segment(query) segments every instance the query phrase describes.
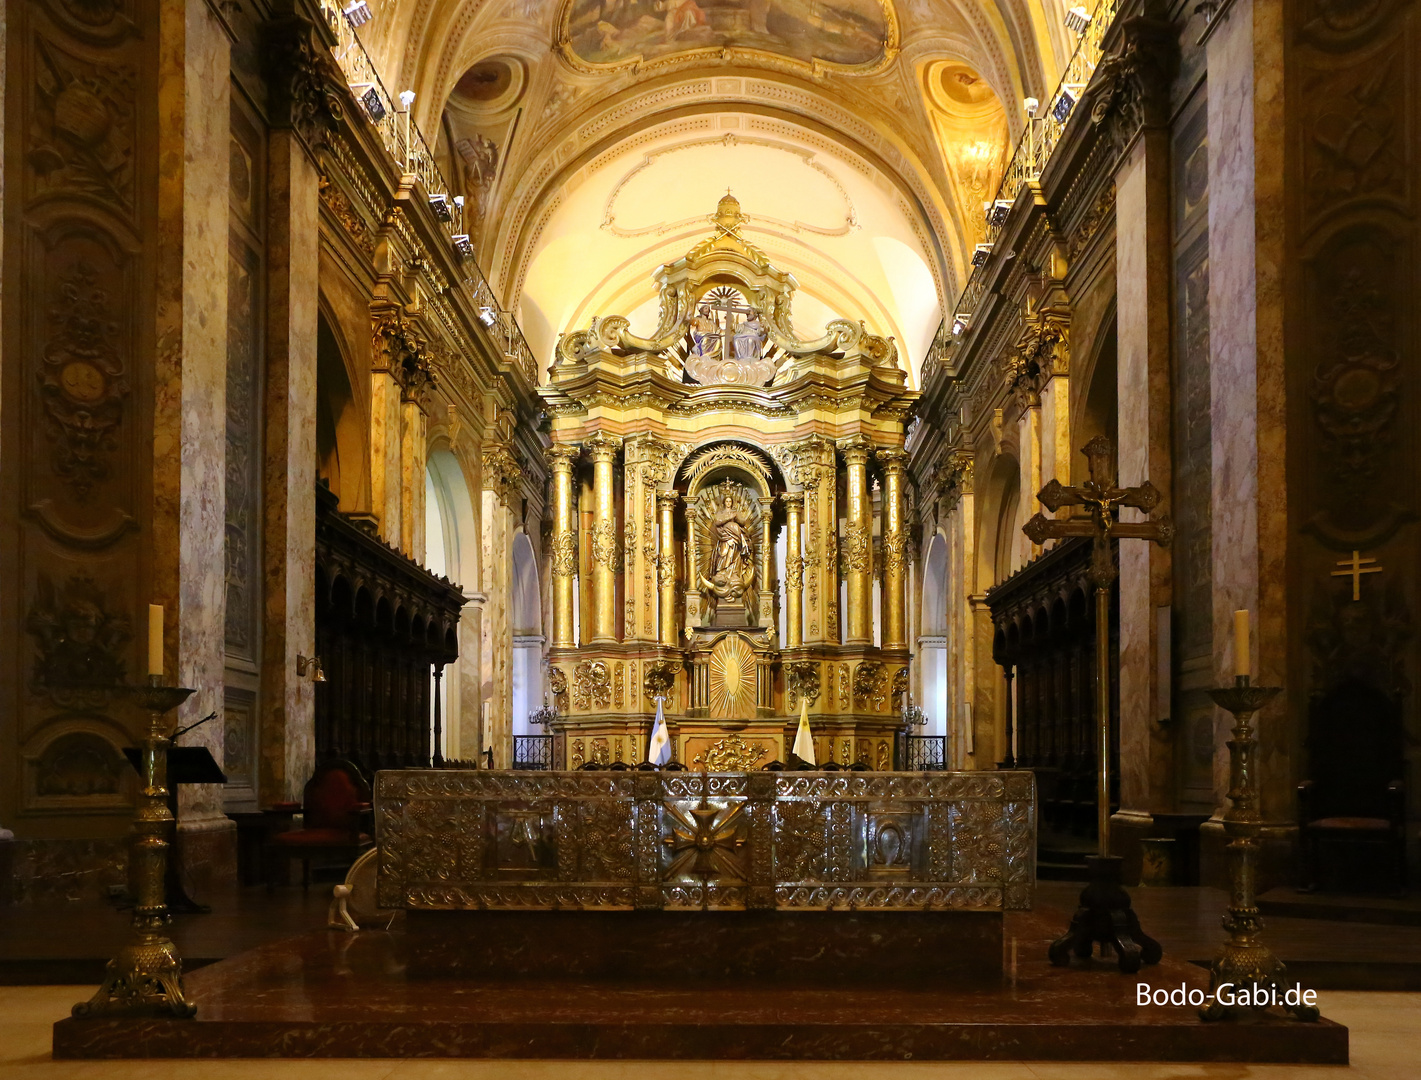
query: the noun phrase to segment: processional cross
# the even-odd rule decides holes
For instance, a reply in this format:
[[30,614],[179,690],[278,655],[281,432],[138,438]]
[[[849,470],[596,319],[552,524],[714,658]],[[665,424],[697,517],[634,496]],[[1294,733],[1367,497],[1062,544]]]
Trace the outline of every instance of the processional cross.
[[1049,538],[1088,537],[1093,541],[1090,577],[1095,587],[1096,642],[1096,750],[1098,757],[1098,856],[1091,861],[1092,882],[1082,894],[1081,904],[1068,934],[1050,947],[1052,963],[1067,964],[1071,953],[1089,958],[1094,941],[1109,942],[1117,952],[1122,970],[1134,972],[1142,962],[1155,964],[1161,956],[1158,944],[1142,933],[1120,882],[1120,860],[1110,857],[1110,717],[1109,606],[1110,586],[1119,574],[1109,546],[1112,538],[1149,540],[1164,546],[1171,542],[1175,530],[1167,514],[1152,522],[1119,522],[1119,508],[1132,506],[1148,516],[1160,503],[1163,495],[1147,480],[1136,487],[1118,487],[1113,464],[1113,444],[1100,434],[1082,448],[1089,461],[1089,477],[1081,486],[1067,487],[1052,479],[1036,497],[1052,514],[1064,506],[1086,506],[1088,514],[1061,519],[1048,518],[1038,511],[1023,527],[1023,532],[1037,545]]
[[1109,438],[1099,434],[1082,448],[1089,461],[1089,478],[1080,486],[1068,487],[1053,479],[1038,493],[1038,500],[1053,514],[1063,506],[1088,506],[1087,515],[1058,519],[1047,518],[1038,511],[1023,527],[1023,532],[1038,546],[1048,538],[1089,537],[1093,542],[1090,578],[1095,587],[1096,615],[1098,792],[1099,854],[1109,856],[1109,779],[1110,745],[1109,714],[1109,591],[1119,573],[1110,549],[1111,538],[1151,540],[1163,546],[1171,542],[1175,529],[1167,514],[1153,522],[1121,523],[1117,517],[1119,507],[1133,507],[1148,515],[1161,503],[1162,495],[1148,480],[1135,487],[1119,488],[1112,465],[1113,447]]

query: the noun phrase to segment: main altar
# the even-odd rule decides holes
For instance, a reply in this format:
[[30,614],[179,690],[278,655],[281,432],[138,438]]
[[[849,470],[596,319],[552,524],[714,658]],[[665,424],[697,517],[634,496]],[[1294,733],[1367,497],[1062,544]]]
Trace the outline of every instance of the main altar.
[[904,428],[918,395],[907,387],[894,343],[849,320],[835,320],[815,339],[797,337],[790,315],[796,281],[744,238],[740,206],[727,194],[711,220],[713,234],[656,273],[661,317],[650,337],[635,336],[624,316],[600,317],[560,341],[549,384],[541,392],[552,423],[551,614],[549,685],[559,717],[551,725],[555,768],[641,762],[658,697],[663,700],[675,759],[693,770],[752,770],[788,758],[797,712],[807,702],[818,762],[892,769],[901,704],[908,687]]

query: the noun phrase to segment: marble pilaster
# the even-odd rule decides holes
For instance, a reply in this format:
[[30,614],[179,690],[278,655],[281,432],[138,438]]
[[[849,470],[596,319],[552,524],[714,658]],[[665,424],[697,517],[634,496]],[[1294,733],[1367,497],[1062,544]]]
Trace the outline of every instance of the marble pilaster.
[[[1213,482],[1211,495],[1214,670],[1215,685],[1230,684],[1234,670],[1232,612],[1243,607],[1253,612],[1254,682],[1283,686],[1283,694],[1254,720],[1260,743],[1261,810],[1266,823],[1287,823],[1294,817],[1293,772],[1286,724],[1291,708],[1286,663],[1288,617],[1285,560],[1288,548],[1286,488],[1283,330],[1284,186],[1283,17],[1279,2],[1231,5],[1208,39],[1209,249],[1209,329]],[[1228,714],[1215,710],[1214,773],[1218,817],[1229,785]]]
[[399,359],[388,339],[380,330],[381,314],[375,314],[376,327],[373,337],[372,363],[370,389],[370,476],[371,510],[378,518],[380,538],[397,548],[402,542],[402,390],[396,377]]
[[[485,486],[482,498],[481,562],[488,587],[480,619],[483,696],[480,715],[480,751],[493,747],[495,768],[511,768],[512,752],[512,673],[513,649],[511,607],[513,580],[511,552],[514,524],[513,515],[498,492]],[[484,742],[482,708],[488,708],[490,742]],[[485,467],[485,485],[490,481]]]
[[[197,690],[178,712],[179,723],[190,723],[223,706],[225,681],[225,434],[226,396],[230,49],[227,37],[205,4],[163,0],[152,32],[158,36],[157,153],[165,164],[157,179],[156,354],[154,396],[152,563],[155,599],[166,606],[165,668],[168,679]],[[224,876],[234,872],[233,851],[226,851],[226,875],[214,865],[223,861],[219,848],[233,845],[233,827],[224,815],[220,787],[203,785],[179,788],[179,843]],[[187,745],[206,744],[221,762],[225,727],[218,721],[194,730]]]
[[424,408],[417,397],[408,395],[400,404],[401,420],[400,463],[401,476],[400,497],[400,545],[402,552],[423,565],[425,549],[425,505],[426,437],[427,419]]
[[[1116,231],[1118,370],[1118,479],[1123,486],[1136,486],[1148,480],[1165,495],[1166,503],[1152,517],[1167,513],[1172,476],[1170,304],[1171,300],[1169,138],[1167,130],[1146,127],[1116,166]],[[1140,540],[1122,540],[1119,545],[1120,784],[1119,841],[1129,844],[1129,829],[1141,831],[1149,825],[1151,812],[1173,809],[1172,743],[1158,722],[1159,626],[1156,609],[1171,604],[1171,551],[1166,547]],[[1125,522],[1145,520],[1137,510],[1124,509],[1119,516]]]
[[317,311],[319,251],[319,206],[316,167],[293,132],[278,129],[269,140],[270,189],[268,227],[269,264],[265,398],[264,512],[261,749],[261,796],[264,801],[298,800],[315,764],[314,686],[296,675],[296,657],[314,653],[314,552]]

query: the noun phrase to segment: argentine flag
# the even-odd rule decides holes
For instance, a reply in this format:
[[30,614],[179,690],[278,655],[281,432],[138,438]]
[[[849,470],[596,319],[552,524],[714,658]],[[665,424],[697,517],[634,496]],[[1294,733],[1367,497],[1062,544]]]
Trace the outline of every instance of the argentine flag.
[[792,749],[794,754],[809,765],[816,765],[815,751],[807,714],[807,698],[801,697],[801,712],[797,732]]
[[669,733],[666,725],[663,708],[663,699],[658,696],[654,725],[650,738],[647,754],[647,760],[656,765],[662,766],[668,763],[670,759],[670,746]]

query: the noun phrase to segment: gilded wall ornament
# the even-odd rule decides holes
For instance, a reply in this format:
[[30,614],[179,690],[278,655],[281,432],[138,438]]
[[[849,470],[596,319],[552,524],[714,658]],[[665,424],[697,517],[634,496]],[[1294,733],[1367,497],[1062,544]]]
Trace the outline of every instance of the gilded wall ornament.
[[549,688],[554,700],[554,705],[560,714],[565,714],[568,710],[568,687],[567,676],[561,668],[551,665],[548,670],[548,676]]
[[894,671],[891,681],[890,690],[890,702],[892,711],[896,712],[900,710],[903,705],[909,690],[909,668],[901,667]]
[[613,698],[614,704],[617,708],[622,708],[624,699],[624,667],[623,663],[619,661],[615,665]]
[[757,742],[748,742],[736,733],[717,740],[693,758],[692,764],[711,772],[743,772],[756,768],[771,750],[767,745]]
[[874,711],[882,711],[886,702],[885,692],[887,684],[887,679],[881,661],[860,661],[854,672],[853,683],[853,697],[857,708],[870,708]]
[[484,444],[482,455],[483,481],[485,489],[494,492],[505,508],[514,509],[518,507],[522,492],[523,468],[517,455],[508,444],[500,442]]
[[612,694],[610,673],[606,661],[583,661],[578,663],[574,671],[573,699],[575,707],[581,711],[588,711],[595,707],[604,709],[610,707]]
[[265,62],[274,124],[292,129],[311,147],[321,146],[335,129],[339,127],[344,116],[343,97],[347,94],[346,81],[312,21],[298,14],[268,23],[261,53]]
[[644,669],[644,688],[647,697],[654,700],[657,696],[667,696],[674,684],[678,663],[671,660],[663,659],[649,662]]
[[367,256],[373,256],[376,248],[375,235],[350,200],[336,183],[323,173],[317,182],[321,201],[349,236],[357,248]]
[[812,704],[818,700],[821,688],[821,672],[819,662],[811,660],[791,661],[786,667],[786,684],[791,694],[804,697]]

